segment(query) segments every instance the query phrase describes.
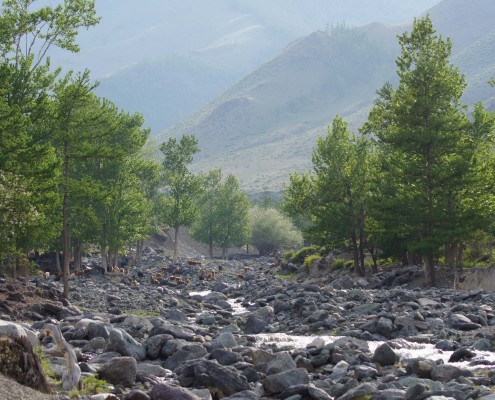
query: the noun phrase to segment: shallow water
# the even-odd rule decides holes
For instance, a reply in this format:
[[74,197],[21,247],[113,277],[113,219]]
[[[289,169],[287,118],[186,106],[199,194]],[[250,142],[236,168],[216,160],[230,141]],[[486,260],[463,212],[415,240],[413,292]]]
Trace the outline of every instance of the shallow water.
[[[401,362],[408,359],[417,358],[423,358],[436,361],[441,360],[446,364],[454,351],[445,351],[435,348],[435,344],[412,342],[401,338],[388,341],[389,344],[394,343],[394,351],[399,354]],[[323,339],[326,345],[334,342],[345,337],[341,336],[321,335],[308,336],[294,335],[283,333],[265,333],[255,335],[257,346],[267,345],[282,348],[304,349],[317,338]],[[469,361],[465,361],[452,363],[460,368],[474,369],[483,368],[491,368],[494,366],[471,365],[474,361],[484,360],[489,362],[495,364],[495,352],[478,351],[474,351],[477,355]],[[242,299],[229,299],[228,301],[232,308],[233,314],[237,315],[249,312],[242,304]],[[360,341],[366,343],[371,354],[384,342],[382,341]],[[189,296],[205,296],[212,292],[206,289],[205,291],[190,292]]]
[[[417,358],[423,358],[431,360],[441,360],[446,364],[454,351],[445,351],[435,348],[435,344],[410,342],[405,339],[394,339],[386,343],[395,343],[394,350],[400,357],[401,362],[408,359]],[[271,345],[281,348],[292,347],[300,349],[304,349],[317,338],[321,338],[325,341],[325,345],[335,342],[336,340],[344,338],[343,336],[333,336],[325,335],[311,336],[291,335],[284,333],[268,333],[255,335],[257,339],[257,345]],[[475,351],[476,355],[473,359],[467,361],[452,363],[460,368],[474,369],[481,368],[492,368],[493,366],[470,365],[475,361],[484,360],[495,364],[495,352]],[[371,354],[384,342],[382,341],[361,341],[366,343]]]

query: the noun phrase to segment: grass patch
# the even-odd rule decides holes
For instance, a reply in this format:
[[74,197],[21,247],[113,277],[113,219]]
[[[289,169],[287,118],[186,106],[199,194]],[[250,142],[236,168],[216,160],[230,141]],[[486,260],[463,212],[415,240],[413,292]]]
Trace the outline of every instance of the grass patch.
[[132,309],[128,310],[124,310],[124,313],[127,314],[136,316],[141,317],[151,317],[160,316],[160,312],[155,311],[151,311],[135,309]]

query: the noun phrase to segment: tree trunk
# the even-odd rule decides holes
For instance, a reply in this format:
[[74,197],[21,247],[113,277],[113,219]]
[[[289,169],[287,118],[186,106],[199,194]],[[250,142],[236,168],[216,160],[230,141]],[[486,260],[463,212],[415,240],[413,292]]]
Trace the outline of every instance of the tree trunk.
[[357,232],[353,231],[352,236],[353,260],[354,262],[354,270],[357,275],[361,275],[359,263],[359,257],[357,240],[356,233]]
[[457,264],[457,268],[461,270],[463,269],[463,257],[464,247],[462,243],[458,246]]
[[106,250],[106,246],[105,244],[101,244],[101,251],[102,267],[104,271],[104,273],[107,273],[108,271],[108,267]]
[[17,267],[19,255],[16,254],[14,257],[13,261],[11,262],[12,272],[12,277],[15,281],[17,278]]
[[457,248],[455,245],[451,244],[447,244],[446,246],[445,244],[445,256],[447,264],[448,269],[451,273],[455,271],[456,263]]
[[137,261],[136,259],[137,264],[140,264],[142,260],[142,253],[144,244],[144,240],[142,239],[137,242],[137,247],[136,251]]
[[377,259],[377,252],[375,251],[375,247],[369,247],[368,250],[372,258],[372,273],[374,274],[378,272]]
[[55,254],[55,261],[57,272],[58,274],[62,273],[60,260],[60,256],[59,251],[56,251]]
[[365,263],[364,244],[364,229],[360,228],[359,233],[359,248],[360,268],[360,275],[364,277],[366,273],[365,268]]
[[79,242],[78,241],[75,243],[74,250],[74,269],[78,270],[78,272],[81,268],[81,246]]
[[492,264],[493,256],[493,237],[490,237],[489,250],[489,261],[490,265]]
[[68,195],[69,175],[69,157],[67,156],[68,152],[68,145],[66,142],[64,145],[64,175],[63,198],[63,268],[63,287],[64,285],[63,294],[65,299],[68,299],[69,295],[69,283],[68,279],[70,272],[69,268],[70,258],[70,250],[69,231],[68,220],[69,216],[68,207],[68,201],[69,193]]
[[176,262],[178,257],[178,244],[179,226],[177,226],[175,227],[174,238],[174,248],[173,261]]
[[423,257],[424,265],[424,270],[425,276],[427,283],[431,286],[436,286],[435,265],[434,267],[433,257],[432,255],[428,255]]

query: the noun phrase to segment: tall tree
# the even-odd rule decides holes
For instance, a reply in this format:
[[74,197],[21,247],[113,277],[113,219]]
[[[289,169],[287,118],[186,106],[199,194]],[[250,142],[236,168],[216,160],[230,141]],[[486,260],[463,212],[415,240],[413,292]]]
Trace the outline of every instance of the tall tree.
[[[51,118],[48,99],[59,70],[51,71],[48,56],[51,47],[55,46],[74,52],[79,50],[75,40],[79,28],[95,25],[99,20],[95,16],[94,1],[82,0],[67,0],[57,6],[39,5],[33,0],[3,0],[0,12],[0,60],[2,79],[2,87],[9,90],[1,94],[10,109],[9,115],[17,114],[19,118],[15,125],[0,134],[3,140],[1,151],[6,157],[0,172],[11,184],[15,182],[15,188],[4,186],[4,192],[22,200],[24,210],[29,210],[26,218],[22,217],[24,229],[28,227],[29,234],[17,244],[17,248],[27,246],[27,242],[35,239],[39,245],[45,245],[51,239],[50,235],[57,227],[51,213],[58,204],[53,190],[57,175],[57,164],[53,148],[47,140],[48,131],[46,122]],[[28,220],[36,224],[28,224]]]
[[176,262],[178,254],[178,244],[179,230],[181,226],[188,226],[192,224],[197,216],[198,210],[195,199],[200,190],[200,178],[189,171],[188,166],[192,163],[194,154],[199,153],[198,140],[193,136],[187,135],[183,135],[179,142],[176,138],[171,138],[162,144],[160,148],[164,156],[162,167],[165,194],[162,198],[161,208],[162,218],[162,222],[174,228],[174,254],[173,258]]
[[366,240],[366,219],[372,169],[371,165],[372,147],[369,141],[359,137],[351,136],[346,122],[336,115],[325,138],[318,138],[316,147],[313,151],[313,171],[302,176],[296,174],[291,176],[289,186],[284,194],[285,210],[291,215],[305,215],[312,223],[307,227],[306,232],[309,238],[315,243],[327,246],[342,246],[350,242],[353,253],[355,272],[364,275],[364,252]]
[[363,133],[370,133],[376,136],[380,150],[381,168],[381,180],[377,188],[380,194],[379,201],[383,225],[397,231],[408,232],[408,250],[422,254],[427,279],[432,286],[436,284],[434,258],[445,244],[457,244],[471,226],[472,211],[465,207],[474,165],[474,157],[480,136],[471,127],[464,108],[459,102],[466,84],[464,78],[449,60],[451,53],[451,41],[436,35],[429,16],[414,21],[413,30],[398,37],[402,53],[396,60],[399,85],[395,91],[388,83],[378,92],[379,96],[363,129]]
[[250,202],[245,192],[241,191],[237,179],[232,175],[228,175],[224,182],[221,182],[222,175],[220,170],[212,170],[203,178],[203,189],[201,194],[198,198],[199,216],[191,228],[190,233],[193,238],[208,245],[210,257],[213,257],[213,245],[220,247],[222,249],[224,258],[227,254],[228,248],[242,246],[248,242],[249,234],[249,216]]
[[203,176],[201,176],[202,186],[202,192],[198,198],[199,217],[192,226],[189,232],[192,238],[208,246],[209,256],[211,259],[213,256],[213,250],[215,237],[217,232],[218,220],[218,206],[219,188],[221,183],[222,175],[221,170],[212,170]]
[[250,232],[249,218],[250,202],[247,194],[240,189],[237,178],[233,175],[229,174],[224,183],[220,185],[218,194],[217,213],[217,232],[214,239],[215,244],[223,250],[223,256],[226,257],[228,248],[233,247],[239,247],[246,244],[249,238]]

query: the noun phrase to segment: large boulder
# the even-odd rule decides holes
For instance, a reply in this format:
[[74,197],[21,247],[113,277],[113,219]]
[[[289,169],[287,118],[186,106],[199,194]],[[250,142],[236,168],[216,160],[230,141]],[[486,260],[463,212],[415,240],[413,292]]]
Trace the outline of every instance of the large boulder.
[[219,365],[218,362],[210,360],[201,360],[193,362],[178,370],[179,380],[182,386],[208,387],[213,392],[217,393],[218,398],[229,396],[242,391],[249,390],[250,387],[246,377],[227,367]]
[[193,360],[202,358],[208,353],[204,346],[200,344],[188,344],[183,346],[172,355],[168,357],[164,364],[164,367],[169,369],[174,370],[178,367],[185,362],[189,360]]
[[137,367],[137,363],[134,357],[115,357],[103,364],[98,371],[99,376],[109,382],[115,385],[119,384],[125,387],[131,387],[136,383]]
[[267,376],[262,382],[263,388],[267,394],[271,395],[275,394],[280,393],[292,386],[299,385],[307,385],[309,382],[309,376],[307,370],[300,368],[284,371],[279,373]]
[[25,329],[17,324],[1,320],[0,323],[0,370],[4,374],[22,384],[45,393],[51,393],[51,389],[42,368],[39,358],[35,353],[33,349],[33,345],[29,339]]
[[106,352],[110,352],[114,351],[119,353],[123,356],[127,356],[135,358],[138,362],[146,358],[146,351],[143,345],[135,340],[135,339],[122,329],[116,328],[111,330],[107,343],[104,350]]

